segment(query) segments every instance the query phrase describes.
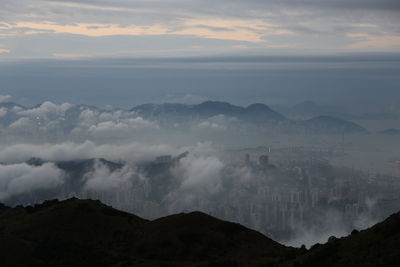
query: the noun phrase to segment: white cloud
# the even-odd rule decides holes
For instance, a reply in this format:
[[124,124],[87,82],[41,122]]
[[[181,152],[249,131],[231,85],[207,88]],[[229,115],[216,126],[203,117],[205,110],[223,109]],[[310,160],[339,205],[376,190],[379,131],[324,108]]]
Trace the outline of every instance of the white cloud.
[[6,108],[0,108],[0,118],[1,118],[7,115],[8,111],[8,109]]
[[102,158],[114,161],[126,161],[131,162],[146,159],[153,159],[159,155],[176,154],[183,152],[183,149],[179,149],[166,144],[151,144],[140,142],[132,142],[119,145],[115,144],[107,144],[97,145],[91,141],[86,141],[82,143],[67,142],[56,144],[18,144],[0,147],[0,162],[13,163],[23,162],[33,157],[49,160],[58,161],[79,159]]
[[100,162],[96,161],[93,171],[86,174],[85,177],[86,182],[83,189],[87,190],[102,191],[114,191],[120,189],[129,189],[132,185],[132,179],[136,174],[134,170],[130,166],[126,165],[120,169],[112,171],[106,166]]
[[181,187],[182,190],[197,191],[197,190],[204,191],[210,194],[216,193],[220,188],[220,181],[221,171],[224,165],[218,158],[214,157],[198,157],[195,155],[188,154],[190,155],[180,160],[180,167],[183,174],[184,180]]
[[33,166],[24,163],[20,164],[6,165],[0,164],[0,200],[4,200],[13,196],[25,193],[27,193],[42,189],[51,189],[59,186],[64,183],[64,173],[53,164],[51,163],[47,163],[40,166]]
[[19,115],[28,116],[39,116],[47,118],[49,116],[64,116],[66,111],[72,107],[73,105],[68,103],[64,103],[60,105],[58,105],[48,101],[46,101],[39,106],[35,108],[25,110],[18,112]]
[[237,121],[237,119],[233,117],[229,117],[221,114],[221,115],[214,116],[209,118],[208,119],[201,122],[197,125],[198,128],[203,129],[222,130],[227,130],[230,124],[233,122]]
[[0,95],[0,103],[4,102],[12,98],[12,96],[10,95]]
[[28,130],[32,130],[32,127],[35,125],[32,120],[26,117],[22,117],[20,118],[9,125],[9,128],[12,129],[19,129],[24,130],[22,129]]
[[133,131],[143,129],[159,129],[158,125],[152,122],[145,120],[140,117],[132,118],[121,121],[113,122],[115,121],[107,121],[99,123],[100,124],[90,126],[88,130],[89,134],[95,137],[111,137],[115,138],[117,136],[121,137],[126,136],[132,133]]

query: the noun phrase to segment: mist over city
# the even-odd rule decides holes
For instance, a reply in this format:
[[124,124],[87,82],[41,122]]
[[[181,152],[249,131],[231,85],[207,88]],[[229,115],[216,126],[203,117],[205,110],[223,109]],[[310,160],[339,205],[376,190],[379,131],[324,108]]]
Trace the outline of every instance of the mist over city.
[[[399,206],[399,130],[394,128],[398,122],[398,113],[344,114],[309,101],[290,107],[280,107],[282,114],[259,102],[245,107],[214,101],[206,101],[199,104],[166,103],[162,104],[145,104],[126,109],[102,109],[92,106],[44,102],[33,107],[27,107],[11,102],[0,103],[2,119],[0,157],[2,182],[0,199],[8,205],[31,204],[54,198],[65,199],[74,197],[98,199],[114,207],[151,219],[176,213],[199,210],[223,219],[237,222],[262,232],[282,242],[297,246],[325,242],[328,237],[346,235],[354,229],[363,229],[393,213]],[[8,96],[2,96],[5,102],[11,100]]]
[[[178,0],[158,1],[126,0],[56,1],[6,0],[0,2],[0,238],[8,266],[360,266],[365,257],[369,257],[367,266],[396,266],[400,261],[398,246],[400,199],[400,4],[395,0],[272,1]],[[369,255],[366,246],[382,245]],[[26,257],[18,257],[20,246]],[[377,241],[390,236],[390,241]]]

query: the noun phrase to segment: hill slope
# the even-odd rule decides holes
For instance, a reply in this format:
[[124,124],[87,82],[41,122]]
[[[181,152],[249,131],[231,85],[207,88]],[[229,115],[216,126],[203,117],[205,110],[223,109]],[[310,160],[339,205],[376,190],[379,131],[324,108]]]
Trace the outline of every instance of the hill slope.
[[354,267],[359,266],[369,267],[392,266],[400,266],[400,213],[394,214],[384,221],[364,231],[354,231],[350,236],[338,239],[332,237],[327,244],[313,246],[310,250],[289,248],[279,244],[259,233],[237,224],[220,220],[200,212],[183,213],[165,217],[152,221],[145,220],[134,215],[119,211],[92,200],[79,200],[75,198],[63,201],[52,200],[33,207],[21,207],[9,208],[0,204],[0,250],[1,266],[156,266],[255,266],[308,267],[325,266],[329,267],[344,266]]
[[260,263],[270,266],[274,263],[293,256],[296,250],[282,246],[261,234],[237,224],[222,221],[199,212],[173,215],[152,221],[148,221],[127,213],[122,212],[106,206],[96,201],[71,199],[60,202],[55,200],[31,207],[23,207],[9,208],[2,206],[0,213],[0,256],[2,260],[2,266],[159,266],[162,262],[172,264],[171,266],[199,266],[211,264],[218,266],[253,266]]
[[395,213],[385,220],[366,230],[359,232],[355,231],[349,236],[338,239],[332,237],[329,242],[323,245],[317,244],[312,247],[309,252],[288,264],[281,265],[283,266],[300,267],[318,267],[316,266],[334,267],[338,266],[345,267],[356,267],[360,266],[367,267],[377,267],[400,266],[400,213]]

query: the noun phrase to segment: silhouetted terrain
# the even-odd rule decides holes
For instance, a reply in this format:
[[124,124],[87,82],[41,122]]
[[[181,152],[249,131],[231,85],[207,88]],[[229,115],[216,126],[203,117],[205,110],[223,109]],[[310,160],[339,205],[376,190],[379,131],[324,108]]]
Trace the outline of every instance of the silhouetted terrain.
[[[285,247],[257,232],[246,228],[240,225],[219,220],[199,212],[173,215],[152,221],[148,221],[133,215],[110,208],[96,201],[88,200],[69,199],[61,202],[55,201],[48,201],[43,204],[24,208],[20,206],[15,208],[1,207],[0,216],[0,256],[2,260],[1,266],[187,266],[215,264],[211,266],[244,266],[262,263],[269,266],[295,254],[295,249]],[[171,265],[160,265],[167,262]]]
[[286,266],[308,267],[313,266],[323,266],[327,267],[334,266],[362,266],[366,267],[393,266],[400,266],[400,212],[392,215],[387,219],[366,230],[359,232],[354,230],[350,236],[337,239],[333,237],[324,245],[316,244],[305,254]]
[[165,217],[152,221],[145,220],[134,215],[119,211],[93,200],[79,200],[75,198],[63,201],[47,201],[42,204],[33,206],[9,208],[5,206],[0,206],[0,256],[2,260],[1,266],[400,266],[400,213],[393,215],[383,222],[367,230],[359,232],[354,231],[351,236],[339,239],[331,238],[327,244],[314,246],[309,250],[285,247],[257,232],[246,228],[238,224],[222,221],[200,212],[183,213]]

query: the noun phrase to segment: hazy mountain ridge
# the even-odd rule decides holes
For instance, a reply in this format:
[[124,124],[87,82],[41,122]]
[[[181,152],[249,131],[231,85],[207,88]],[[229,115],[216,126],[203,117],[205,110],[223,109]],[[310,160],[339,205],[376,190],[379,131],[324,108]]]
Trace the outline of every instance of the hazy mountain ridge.
[[125,138],[130,136],[132,131],[157,134],[160,128],[175,131],[190,127],[196,132],[200,129],[206,133],[221,130],[235,131],[252,127],[274,131],[278,133],[286,133],[301,134],[307,132],[314,132],[319,134],[366,133],[367,130],[353,122],[330,116],[318,116],[309,120],[290,119],[261,103],[252,104],[246,107],[237,106],[226,102],[214,101],[206,101],[200,104],[192,105],[167,103],[161,104],[145,104],[137,106],[129,110],[119,109],[107,110],[85,105],[75,105],[67,103],[58,105],[51,102],[45,102],[34,107],[28,108],[12,103],[3,103],[5,107],[0,107],[0,131],[3,131],[7,138],[12,140],[20,138],[25,139],[29,136],[34,136],[39,139],[55,140],[66,139],[90,139],[94,137],[103,140],[112,139],[116,137]]
[[173,104],[147,104],[138,106],[130,109],[139,115],[151,119],[161,119],[166,117],[170,119],[175,119],[185,117],[193,119],[204,119],[220,115],[236,118],[245,123],[264,123],[285,125],[293,130],[293,127],[298,127],[325,133],[333,130],[337,132],[356,133],[368,132],[365,128],[355,123],[331,116],[318,116],[309,120],[291,120],[280,113],[275,111],[266,105],[260,103],[252,104],[246,107],[239,107],[226,102],[212,101],[207,101],[197,105]]
[[309,250],[285,247],[257,232],[246,228],[238,224],[222,221],[200,212],[182,213],[165,217],[151,221],[145,220],[131,214],[119,211],[93,200],[79,200],[74,198],[63,201],[51,200],[39,205],[23,207],[19,205],[13,209],[0,204],[0,235],[2,239],[0,250],[3,266],[156,266],[217,266],[368,266],[397,266],[400,262],[399,240],[400,232],[400,213],[394,214],[384,221],[364,231],[353,231],[351,236],[338,239],[332,237],[325,245],[315,245]]
[[399,118],[395,111],[380,110],[373,112],[359,112],[361,113],[347,111],[343,111],[341,108],[332,106],[324,105],[319,104],[313,101],[304,101],[294,105],[290,107],[277,106],[273,106],[273,109],[279,112],[288,117],[291,117],[299,119],[309,118],[317,116],[330,116],[339,118],[345,120],[395,120]]
[[274,111],[264,104],[257,103],[244,107],[236,106],[226,102],[214,101],[206,101],[197,105],[175,104],[168,103],[160,104],[146,104],[135,107],[131,110],[144,117],[149,118],[147,117],[167,116],[174,115],[189,116],[195,118],[207,118],[219,115],[223,115],[232,117],[236,117],[240,119],[249,120],[254,116],[262,116],[259,120],[269,121],[272,120],[278,121],[287,119],[284,116]]
[[391,135],[395,136],[400,135],[400,130],[395,128],[391,128],[384,130],[378,133],[381,133],[379,134]]

